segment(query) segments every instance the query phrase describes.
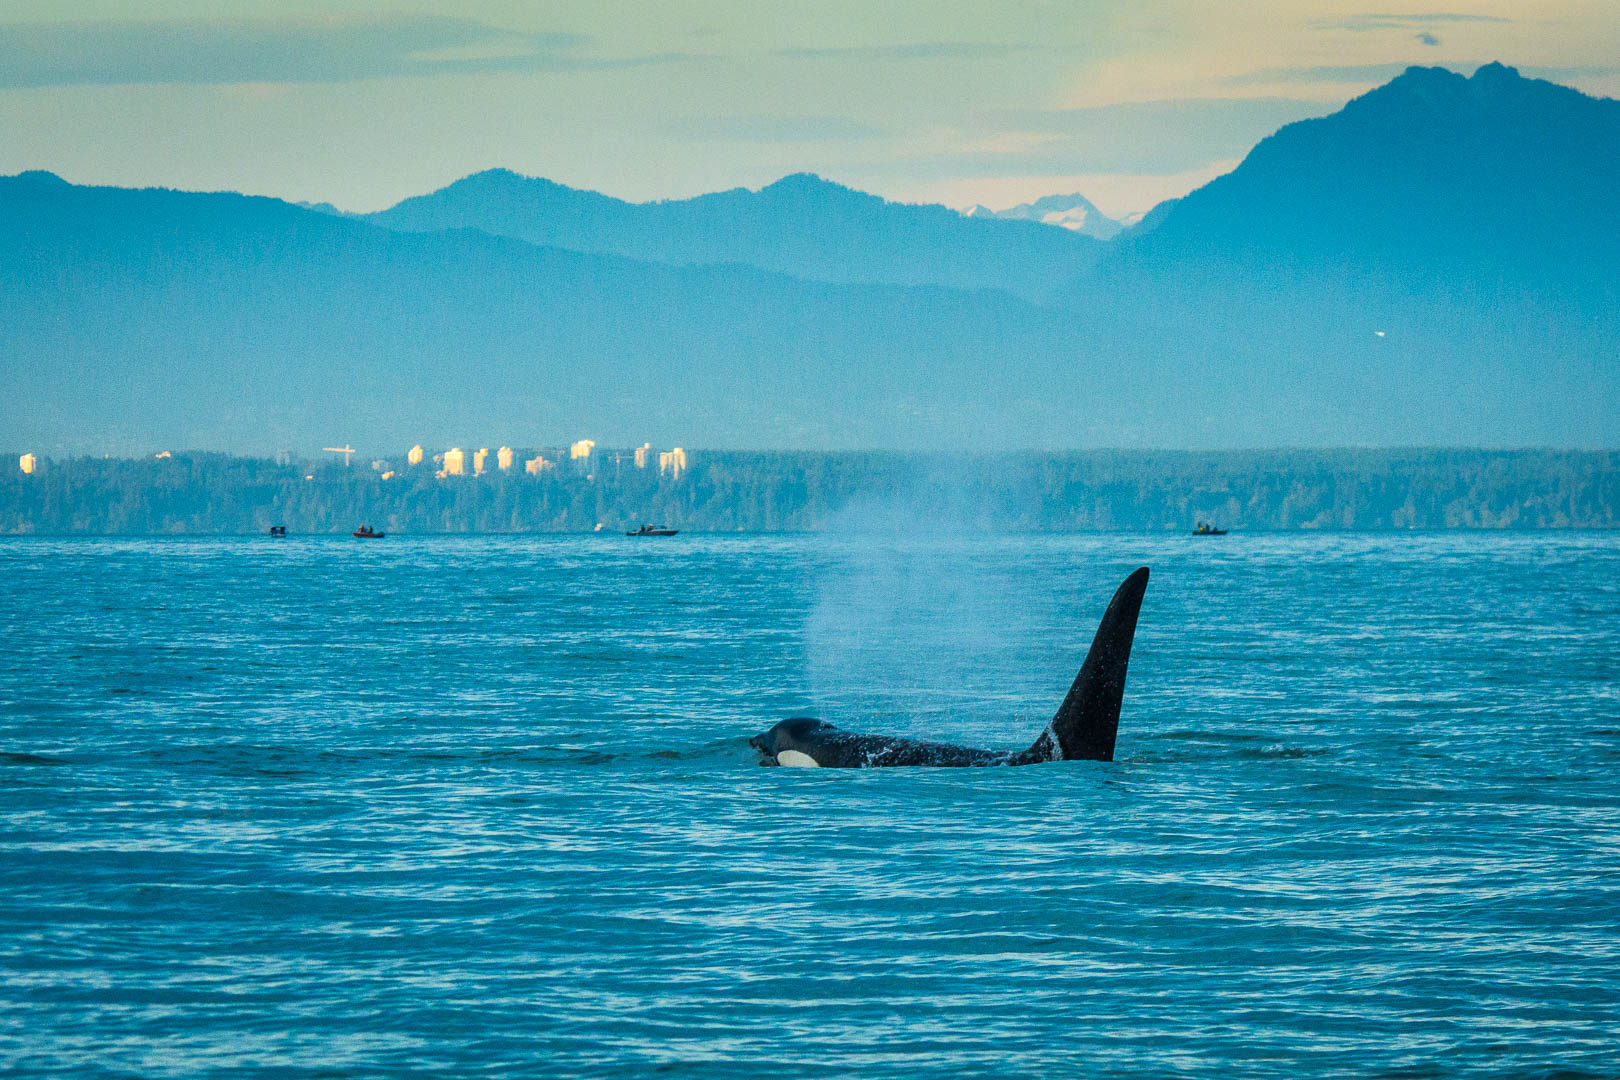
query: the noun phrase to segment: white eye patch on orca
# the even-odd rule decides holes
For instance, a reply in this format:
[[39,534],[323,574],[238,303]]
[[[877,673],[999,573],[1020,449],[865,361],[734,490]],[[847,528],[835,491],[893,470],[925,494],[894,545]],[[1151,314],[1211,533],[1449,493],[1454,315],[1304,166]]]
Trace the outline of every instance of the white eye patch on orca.
[[819,763],[807,754],[796,750],[783,750],[776,757],[777,764],[781,766],[794,767],[805,767],[814,768],[819,767]]

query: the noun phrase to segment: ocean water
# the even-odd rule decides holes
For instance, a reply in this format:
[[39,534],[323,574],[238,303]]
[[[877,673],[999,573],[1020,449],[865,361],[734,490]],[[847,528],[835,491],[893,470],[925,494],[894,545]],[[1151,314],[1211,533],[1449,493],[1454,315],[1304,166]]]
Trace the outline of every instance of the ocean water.
[[[0,1074],[87,1077],[419,1077],[1620,1076],[1620,535],[948,537],[923,535],[512,538],[4,540],[0,557]],[[784,715],[811,712],[850,727],[1012,749],[1031,742],[1068,686],[1113,586],[1137,564],[1151,567],[1115,761],[1004,769],[835,771],[759,767],[745,740]]]

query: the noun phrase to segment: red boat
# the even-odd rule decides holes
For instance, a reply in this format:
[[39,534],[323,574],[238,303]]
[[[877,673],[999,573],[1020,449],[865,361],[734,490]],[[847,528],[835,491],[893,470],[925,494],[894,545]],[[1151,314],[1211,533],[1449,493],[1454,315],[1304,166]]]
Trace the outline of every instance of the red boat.
[[386,532],[373,530],[369,525],[363,525],[352,533],[355,538],[368,539],[380,539],[385,537]]

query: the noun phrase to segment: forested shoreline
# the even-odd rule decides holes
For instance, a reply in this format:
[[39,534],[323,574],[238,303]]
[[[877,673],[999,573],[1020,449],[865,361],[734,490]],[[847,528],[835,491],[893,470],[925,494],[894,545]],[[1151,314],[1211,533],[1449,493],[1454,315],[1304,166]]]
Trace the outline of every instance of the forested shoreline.
[[281,524],[296,534],[347,533],[362,522],[397,533],[589,532],[661,522],[692,532],[781,532],[870,527],[1034,532],[1186,530],[1202,519],[1236,530],[1610,529],[1620,527],[1620,451],[1348,450],[1023,452],[1001,454],[687,451],[688,467],[678,475],[635,465],[630,452],[598,451],[587,461],[564,460],[536,475],[517,468],[474,476],[439,476],[432,463],[387,470],[332,462],[289,462],[197,451],[156,459],[39,458],[32,475],[21,472],[14,453],[0,483],[0,534],[253,534]]

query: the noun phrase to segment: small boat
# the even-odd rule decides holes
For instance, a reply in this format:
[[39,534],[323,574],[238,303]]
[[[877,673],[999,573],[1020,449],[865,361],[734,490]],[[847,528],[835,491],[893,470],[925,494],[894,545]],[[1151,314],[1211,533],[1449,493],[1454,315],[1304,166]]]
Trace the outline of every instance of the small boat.
[[644,524],[635,531],[627,531],[625,535],[634,537],[645,536],[660,537],[673,536],[677,534],[679,530],[660,525]]
[[283,525],[272,525],[269,529],[269,535],[272,537],[287,537],[287,527]]
[[386,533],[382,531],[374,530],[368,525],[363,525],[354,531],[352,535],[356,538],[367,539],[380,539],[385,537]]
[[1226,535],[1228,530],[1216,528],[1212,523],[1199,521],[1196,525],[1196,527],[1193,531],[1193,535],[1204,536],[1219,536]]

